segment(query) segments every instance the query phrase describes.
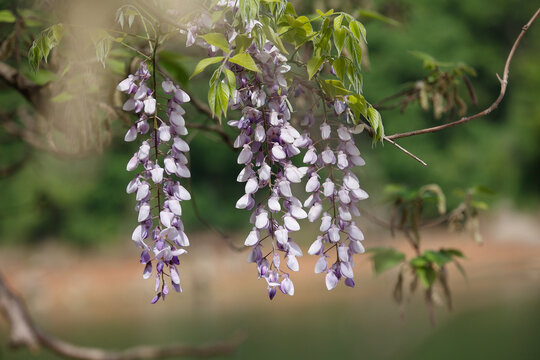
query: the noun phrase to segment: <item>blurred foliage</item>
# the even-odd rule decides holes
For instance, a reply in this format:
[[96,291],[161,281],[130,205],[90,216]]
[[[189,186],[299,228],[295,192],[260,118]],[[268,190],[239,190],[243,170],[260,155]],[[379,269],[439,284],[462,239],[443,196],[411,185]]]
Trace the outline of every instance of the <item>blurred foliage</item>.
[[[369,71],[364,75],[363,88],[372,103],[407,88],[426,77],[425,65],[433,72],[430,86],[444,80],[443,87],[451,93],[457,111],[441,111],[435,93],[427,94],[432,111],[426,112],[421,92],[416,93],[420,104],[411,102],[402,115],[396,110],[382,111],[386,134],[421,128],[452,120],[464,108],[453,94],[451,75],[466,69],[457,65],[441,71],[445,63],[458,64],[465,63],[476,70],[477,76],[471,79],[479,105],[467,107],[469,114],[485,108],[498,96],[499,88],[495,73],[501,73],[510,47],[523,25],[537,8],[530,1],[430,1],[426,0],[336,1],[305,1],[297,1],[299,12],[315,12],[315,7],[325,11],[339,8],[356,14],[368,29]],[[456,188],[466,188],[472,184],[483,184],[512,199],[518,207],[536,208],[540,195],[537,175],[540,171],[540,73],[537,62],[540,57],[540,28],[534,25],[523,39],[512,64],[507,95],[497,110],[487,117],[442,132],[400,140],[401,144],[430,164],[425,168],[389,146],[372,147],[368,140],[361,145],[368,166],[361,171],[365,188],[376,198],[383,196],[382,183],[401,183],[416,189],[427,183],[436,183],[446,192]],[[0,127],[0,168],[17,168],[11,174],[0,178],[0,242],[36,241],[57,238],[88,245],[126,237],[133,225],[133,201],[123,192],[131,175],[123,170],[135,147],[123,142],[124,125],[120,120],[112,123],[112,141],[104,153],[75,159],[60,157],[32,148]],[[234,153],[215,136],[192,131],[191,156],[193,193],[203,216],[218,227],[233,228],[246,225],[247,216],[233,206],[243,189],[235,180],[240,168],[236,163]],[[207,78],[201,76],[188,80],[197,62],[193,54],[175,54],[176,49],[166,49],[160,56],[167,71],[184,84],[200,99],[206,99]],[[28,25],[35,35],[10,46],[26,50],[20,56],[25,56],[44,26],[38,4],[21,0],[17,6],[37,8],[28,12]],[[11,116],[19,109],[28,107],[22,96],[0,81],[0,115]],[[8,13],[0,13],[0,39],[8,39],[12,35],[13,23]],[[187,208],[183,217],[188,229],[201,229],[205,225]],[[111,51],[108,64],[114,75],[126,70],[116,58],[126,55]],[[41,69],[34,77],[35,82],[48,82],[55,76]],[[203,122],[206,118],[191,108],[187,110],[193,120]],[[452,209],[460,203],[459,197],[449,197],[446,205]],[[0,0],[0,10],[12,8],[12,1]],[[433,55],[439,62],[423,55],[421,61],[409,51]],[[120,76],[110,75],[111,93]],[[19,64],[31,76],[24,58]],[[47,40],[40,40],[48,46],[56,44]],[[370,21],[374,16],[385,21]],[[55,99],[59,102],[66,100],[65,96]],[[376,16],[375,10],[388,18]],[[51,31],[43,33],[56,37]]]

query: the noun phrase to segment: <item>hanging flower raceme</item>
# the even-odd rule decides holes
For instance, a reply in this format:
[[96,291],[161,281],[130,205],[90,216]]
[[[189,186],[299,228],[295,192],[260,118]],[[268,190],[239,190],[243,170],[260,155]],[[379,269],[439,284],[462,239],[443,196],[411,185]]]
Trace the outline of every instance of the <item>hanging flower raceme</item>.
[[[301,202],[292,192],[290,185],[301,182],[307,171],[307,167],[298,168],[290,160],[311,144],[311,140],[297,131],[289,122],[291,116],[287,101],[287,82],[284,75],[291,69],[286,63],[286,59],[272,43],[268,43],[260,50],[255,45],[249,46],[248,51],[261,70],[261,74],[249,73],[239,66],[231,66],[231,70],[236,73],[237,92],[233,98],[233,108],[242,108],[242,118],[237,121],[229,121],[229,125],[236,127],[241,130],[233,145],[241,150],[236,161],[244,167],[236,180],[245,183],[245,193],[236,204],[237,209],[252,210],[251,222],[254,226],[245,241],[245,245],[253,248],[247,261],[256,263],[259,276],[267,281],[269,297],[274,298],[278,288],[285,294],[294,295],[294,286],[286,269],[282,264],[280,252],[288,270],[299,271],[297,257],[302,256],[302,252],[297,244],[289,237],[290,233],[300,230],[299,220],[307,217]],[[263,256],[263,243],[266,239],[269,252]],[[256,193],[262,193],[262,200],[256,201]]]
[[[183,103],[190,101],[189,96],[170,80],[163,81],[162,88],[169,97],[166,114],[169,121],[163,121],[158,115],[154,89],[148,88],[147,81],[151,75],[143,61],[136,73],[121,82],[116,88],[130,96],[123,106],[124,111],[131,111],[139,115],[139,120],[128,130],[124,141],[135,141],[139,135],[145,135],[138,150],[129,161],[127,165],[127,171],[141,170],[127,186],[126,192],[136,196],[139,225],[133,230],[132,239],[141,250],[140,262],[144,265],[143,278],[150,278],[155,264],[155,289],[157,293],[151,302],[154,303],[168,294],[170,290],[164,277],[169,277],[171,286],[178,292],[182,291],[177,267],[180,263],[179,256],[186,253],[185,247],[189,246],[189,241],[184,231],[184,227],[181,220],[182,210],[181,202],[191,198],[189,193],[181,184],[179,179],[190,177],[186,154],[189,150],[189,145],[180,137],[188,134],[183,116],[185,112],[182,107]],[[150,131],[149,119],[152,123],[152,131]]]
[[[368,194],[360,188],[359,181],[352,169],[357,166],[363,166],[365,163],[353,140],[351,129],[341,123],[334,125],[324,121],[320,128],[321,139],[319,149],[314,146],[310,146],[304,157],[304,163],[309,164],[308,177],[305,191],[311,194],[304,203],[305,208],[309,208],[308,215],[309,221],[314,222],[321,217],[320,234],[309,248],[308,254],[320,256],[315,266],[315,273],[326,273],[326,286],[330,290],[337,286],[339,280],[343,277],[347,286],[354,287],[353,272],[353,255],[365,252],[361,242],[365,237],[352,218],[360,215],[356,203],[360,200],[368,198]],[[334,105],[334,112],[338,117],[347,110],[345,101],[335,100]],[[334,257],[328,252],[335,248],[335,260],[330,267],[327,259]],[[322,171],[328,174],[324,181],[321,176]],[[337,144],[333,149],[331,144]],[[328,204],[330,208],[324,208]]]

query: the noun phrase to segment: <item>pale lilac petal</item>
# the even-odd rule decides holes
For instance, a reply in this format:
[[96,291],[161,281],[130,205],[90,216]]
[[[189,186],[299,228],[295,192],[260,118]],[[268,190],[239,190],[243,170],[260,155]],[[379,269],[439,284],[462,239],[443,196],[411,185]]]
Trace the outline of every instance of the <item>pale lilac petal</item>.
[[316,263],[314,270],[315,273],[318,274],[324,272],[328,269],[328,265],[326,257],[324,255],[320,257]]
[[298,261],[295,256],[289,255],[287,255],[287,266],[290,270],[295,271],[299,271],[299,265]]
[[334,273],[333,271],[329,271],[326,276],[325,280],[328,291],[333,289],[337,286],[338,282],[338,278],[337,277]]

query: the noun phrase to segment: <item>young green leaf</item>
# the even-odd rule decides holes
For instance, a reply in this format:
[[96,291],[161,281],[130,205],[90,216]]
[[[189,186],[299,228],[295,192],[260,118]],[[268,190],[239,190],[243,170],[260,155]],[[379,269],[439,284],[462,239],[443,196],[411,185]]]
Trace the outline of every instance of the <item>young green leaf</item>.
[[353,35],[359,42],[363,40],[367,43],[366,36],[366,30],[363,24],[355,20],[354,20],[350,22],[349,27],[350,30]]
[[338,30],[341,29],[342,25],[342,23],[344,16],[345,15],[341,14],[335,18],[334,21],[333,26],[334,24],[334,30]]
[[199,63],[197,64],[193,73],[190,77],[190,79],[192,78],[203,71],[207,66],[217,63],[223,60],[224,56],[218,56],[216,57],[206,58],[199,61]]
[[308,78],[311,79],[319,69],[322,64],[323,64],[324,60],[325,59],[319,56],[314,56],[308,61],[307,66]]
[[370,106],[367,111],[367,117],[368,121],[373,129],[374,129],[375,135],[373,138],[374,143],[375,142],[381,140],[384,136],[384,129],[381,116],[380,115],[378,111],[374,108]]
[[373,262],[375,273],[379,274],[402,263],[405,259],[405,254],[396,250],[392,248],[384,248],[381,247],[377,248],[373,248],[367,251],[373,253],[371,259]]
[[343,82],[345,81],[346,66],[347,66],[345,58],[341,57],[338,57],[333,61],[332,66],[337,77]]
[[227,40],[223,34],[221,33],[210,33],[199,36],[202,38],[208,43],[219,48],[227,53],[229,52],[229,44]]
[[347,32],[345,29],[340,28],[333,31],[333,36],[334,44],[338,52],[338,55],[341,55],[341,52],[345,43]]
[[249,70],[257,72],[260,72],[260,70],[257,66],[252,57],[247,53],[241,53],[236,55],[229,59],[230,62],[234,63],[243,67]]
[[11,23],[15,22],[16,18],[13,13],[9,10],[0,10],[0,23]]

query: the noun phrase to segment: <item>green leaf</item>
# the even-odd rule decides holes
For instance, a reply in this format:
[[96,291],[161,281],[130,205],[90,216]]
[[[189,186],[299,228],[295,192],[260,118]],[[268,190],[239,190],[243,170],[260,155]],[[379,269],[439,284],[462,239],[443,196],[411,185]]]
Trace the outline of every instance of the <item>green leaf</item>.
[[339,28],[341,29],[334,30],[333,32],[333,36],[334,44],[338,52],[338,55],[341,55],[341,52],[345,43],[347,32],[345,29]]
[[363,24],[355,20],[354,20],[350,22],[349,27],[350,30],[353,35],[359,42],[363,40],[363,41],[367,42],[366,37],[366,30]]
[[465,258],[464,254],[459,250],[450,248],[448,249],[441,249],[440,252],[448,256],[452,257],[456,257]]
[[16,18],[13,13],[9,10],[0,10],[0,23],[12,23],[16,21]]
[[325,59],[321,57],[317,56],[314,56],[308,61],[307,66],[308,78],[311,79],[315,74],[323,63]]
[[209,106],[213,114],[216,115],[220,120],[221,111],[218,111],[219,102],[218,93],[218,82],[219,70],[216,70],[211,78],[209,82],[209,86],[208,99]]
[[267,24],[264,24],[262,28],[265,35],[266,35],[267,39],[271,41],[283,54],[288,55],[286,48],[285,48],[281,39],[271,26]]
[[423,286],[428,290],[435,281],[437,276],[435,270],[431,267],[419,267],[421,268],[416,268],[416,274],[418,277]]
[[345,58],[341,57],[338,57],[333,61],[332,66],[337,77],[343,82],[345,81],[346,66],[347,66]]
[[481,210],[488,210],[489,208],[488,204],[486,202],[473,200],[474,201],[470,201],[470,206],[471,206],[476,209]]
[[447,263],[451,262],[452,260],[451,256],[439,251],[428,250],[424,252],[424,257],[429,261],[436,264],[436,265],[440,267]]
[[362,116],[366,117],[367,115],[367,103],[365,99],[362,95],[356,94],[355,95],[351,95],[347,97],[347,102],[349,106],[355,115],[356,119],[356,124],[358,124],[358,120]]
[[223,112],[223,113],[226,117],[227,112],[230,94],[230,89],[228,85],[224,82],[220,81],[219,83],[218,90],[219,101],[220,105],[220,110],[218,111]]
[[320,82],[320,85],[324,93],[330,97],[333,98],[341,96],[349,95],[350,93],[351,92],[344,88],[342,83],[338,80],[325,80]]
[[208,43],[219,48],[227,53],[229,52],[229,44],[227,40],[223,34],[221,33],[210,33],[199,36],[202,38]]
[[425,256],[418,256],[410,260],[410,265],[415,268],[421,268],[429,265],[430,262],[428,260]]
[[368,121],[373,129],[374,129],[375,135],[373,138],[374,143],[375,142],[381,140],[384,136],[384,129],[381,116],[380,115],[378,111],[374,108],[370,106],[367,111],[367,117]]
[[334,30],[338,30],[341,29],[343,20],[345,15],[341,14],[335,18],[334,21],[333,26],[334,24]]
[[216,57],[206,58],[199,61],[195,68],[195,69],[190,77],[191,80],[194,76],[195,76],[200,73],[208,66],[219,62],[223,60],[225,58],[222,56],[218,56]]
[[241,53],[236,55],[229,59],[230,62],[234,63],[243,67],[246,69],[257,72],[261,72],[260,70],[251,56],[247,53]]
[[234,73],[230,70],[228,69],[224,69],[224,71],[231,96],[233,95],[235,90],[236,90],[236,77]]
[[371,258],[373,262],[375,274],[379,274],[400,264],[405,260],[405,254],[396,250],[392,248],[384,248],[381,247],[377,248],[372,248],[367,251],[372,253]]

